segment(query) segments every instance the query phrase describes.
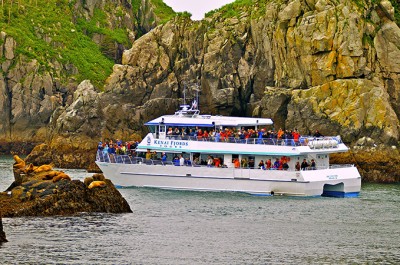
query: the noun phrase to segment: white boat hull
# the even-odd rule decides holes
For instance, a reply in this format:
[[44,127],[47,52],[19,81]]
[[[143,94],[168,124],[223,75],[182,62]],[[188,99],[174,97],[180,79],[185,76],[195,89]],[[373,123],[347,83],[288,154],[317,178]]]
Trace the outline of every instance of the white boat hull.
[[243,192],[255,195],[262,195],[317,196],[352,197],[357,196],[360,191],[361,185],[361,177],[355,167],[348,167],[317,170],[295,171],[248,169],[203,167],[160,165],[130,164],[110,163],[95,161],[103,172],[106,178],[110,179],[117,187],[151,187],[174,190],[211,191]]

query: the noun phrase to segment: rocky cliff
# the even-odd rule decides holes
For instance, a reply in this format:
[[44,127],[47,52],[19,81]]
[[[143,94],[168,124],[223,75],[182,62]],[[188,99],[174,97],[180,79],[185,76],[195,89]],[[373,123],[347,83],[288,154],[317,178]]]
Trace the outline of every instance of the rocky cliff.
[[[304,2],[297,0],[283,3],[257,1],[259,5],[265,4],[265,13],[254,15],[256,7],[244,9],[234,17],[225,18],[218,12],[200,22],[193,22],[185,18],[178,18],[171,22],[158,27],[134,42],[133,47],[123,53],[122,64],[115,66],[99,99],[102,106],[117,105],[120,117],[133,116],[124,111],[124,107],[146,108],[145,104],[169,98],[179,98],[185,82],[201,82],[201,107],[203,112],[217,114],[251,115],[274,118],[277,127],[298,128],[305,134],[318,128],[325,134],[341,134],[348,143],[368,135],[378,143],[397,144],[399,137],[399,126],[398,117],[400,113],[398,95],[400,62],[398,58],[400,54],[399,46],[400,30],[393,20],[393,10],[389,2],[359,6],[352,1],[331,1]],[[129,129],[129,123],[141,123],[140,115],[120,122],[114,131]],[[63,119],[58,119],[56,132],[62,132]],[[103,121],[114,122],[104,115]]]
[[389,1],[311,0],[274,1],[257,0],[250,5],[245,1],[239,1],[218,11],[212,12],[202,21],[195,22],[183,15],[176,16],[172,21],[158,26],[134,41],[131,49],[124,51],[120,64],[115,64],[101,93],[88,80],[80,84],[71,101],[53,110],[48,133],[48,154],[59,157],[59,161],[68,160],[62,166],[76,165],[83,166],[75,154],[93,151],[99,140],[110,138],[127,138],[138,133],[143,133],[143,122],[162,114],[174,112],[184,87],[200,83],[200,106],[203,113],[230,115],[270,117],[275,121],[275,127],[296,128],[304,135],[318,128],[323,134],[330,135],[340,134],[346,142],[353,143],[363,137],[370,137],[376,144],[397,145],[399,138],[399,126],[400,104],[399,96],[400,46],[400,30],[395,21],[394,9]]
[[[0,15],[0,25],[2,29],[0,33],[0,108],[4,111],[0,112],[0,153],[18,152],[25,153],[31,150],[34,144],[44,142],[51,136],[48,125],[54,112],[71,105],[73,101],[73,94],[80,82],[88,77],[96,87],[96,91],[101,90],[105,79],[111,72],[113,63],[121,63],[123,50],[131,47],[133,40],[160,24],[161,18],[154,13],[155,7],[151,1],[144,0],[137,6],[132,6],[131,1],[92,0],[88,1],[40,1],[19,1],[13,4],[7,1],[2,4],[2,11]],[[145,20],[151,18],[152,22]]]

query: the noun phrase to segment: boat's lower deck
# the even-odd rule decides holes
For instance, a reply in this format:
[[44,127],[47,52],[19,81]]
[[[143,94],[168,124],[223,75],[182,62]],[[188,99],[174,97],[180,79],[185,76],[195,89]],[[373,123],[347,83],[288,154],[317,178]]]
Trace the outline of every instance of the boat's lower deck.
[[279,195],[302,196],[319,196],[324,195],[328,196],[343,197],[358,194],[361,186],[361,178],[356,168],[352,167],[318,170],[294,171],[233,168],[195,167],[166,165],[126,164],[96,162],[106,177],[110,179],[115,185],[123,187],[153,187],[166,189],[179,190],[218,191],[224,191],[243,192],[256,195]]

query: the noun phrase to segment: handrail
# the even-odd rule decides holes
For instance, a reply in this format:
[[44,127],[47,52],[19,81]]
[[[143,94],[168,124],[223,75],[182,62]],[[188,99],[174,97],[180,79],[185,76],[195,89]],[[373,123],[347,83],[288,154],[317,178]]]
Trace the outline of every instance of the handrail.
[[301,136],[297,141],[294,139],[288,139],[266,138],[248,138],[242,139],[238,137],[219,137],[211,136],[207,137],[174,135],[166,135],[167,139],[178,140],[196,141],[217,142],[226,143],[249,144],[277,145],[288,146],[308,146],[313,149],[328,148],[337,148],[338,144],[342,143],[341,136],[329,136],[321,137],[305,136]]
[[[156,165],[160,165],[165,166],[169,165],[174,166],[180,166],[177,164],[172,161],[164,161],[156,159],[145,159],[141,157],[132,157],[128,155],[122,155],[103,153],[102,151],[98,151],[96,155],[96,161],[109,163],[124,164],[135,164]],[[341,168],[354,167],[354,164],[336,164],[332,165],[329,165],[328,169]],[[193,163],[190,165],[185,165],[183,166],[200,167],[209,167],[206,165],[198,165]],[[255,169],[262,170],[257,167],[240,167],[236,169]],[[316,170],[327,169],[327,167],[316,166]],[[272,168],[268,170],[277,170],[282,171],[284,170]],[[315,170],[311,168],[308,168],[304,170]],[[287,171],[294,171],[296,170],[290,169]],[[223,168],[225,167],[220,167]]]

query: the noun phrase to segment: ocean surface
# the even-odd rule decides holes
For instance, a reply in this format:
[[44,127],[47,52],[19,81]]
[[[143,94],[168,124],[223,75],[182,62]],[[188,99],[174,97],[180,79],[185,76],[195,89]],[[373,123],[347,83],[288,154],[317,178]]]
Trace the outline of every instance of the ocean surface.
[[[0,245],[0,264],[400,264],[400,185],[385,185],[369,184],[363,186],[359,198],[328,198],[258,197],[234,193],[193,192],[171,191],[144,188],[120,189],[134,213],[126,214],[84,214],[73,217],[55,217],[3,218],[4,229],[9,242]],[[11,157],[0,157],[0,190],[4,191],[13,181],[12,166],[13,161]],[[81,180],[90,175],[83,170],[65,170],[72,178]]]

